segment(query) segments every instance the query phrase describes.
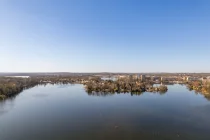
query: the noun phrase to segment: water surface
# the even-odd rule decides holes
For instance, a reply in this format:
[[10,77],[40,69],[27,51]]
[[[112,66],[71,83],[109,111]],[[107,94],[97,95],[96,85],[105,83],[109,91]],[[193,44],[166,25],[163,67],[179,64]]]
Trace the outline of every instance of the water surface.
[[13,98],[0,102],[0,140],[87,140],[133,140],[131,139],[153,140],[210,140],[210,102],[201,95],[199,95],[187,90],[184,86],[178,85],[172,85],[168,86],[169,90],[166,94],[150,93],[135,94],[127,93],[116,94],[108,93],[110,94],[100,93],[91,94],[86,93],[82,85],[77,84],[75,85],[54,85],[38,86],[24,91]]

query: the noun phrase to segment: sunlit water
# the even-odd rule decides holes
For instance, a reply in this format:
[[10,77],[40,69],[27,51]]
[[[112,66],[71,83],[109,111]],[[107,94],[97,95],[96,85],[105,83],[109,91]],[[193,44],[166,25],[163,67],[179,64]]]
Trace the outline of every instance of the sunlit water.
[[113,94],[87,94],[82,85],[48,85],[46,86],[38,86],[24,91],[13,98],[0,102],[0,140],[109,140],[163,140],[210,140],[210,102],[201,95],[197,95],[193,92],[188,91],[184,86],[178,85],[174,85],[168,86],[169,90],[166,94],[150,93],[145,92],[145,93],[138,95],[133,95],[129,93]]

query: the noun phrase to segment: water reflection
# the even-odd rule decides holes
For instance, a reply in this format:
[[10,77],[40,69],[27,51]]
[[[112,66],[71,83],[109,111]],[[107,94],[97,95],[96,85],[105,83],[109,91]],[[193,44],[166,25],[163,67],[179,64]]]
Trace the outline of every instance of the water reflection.
[[161,92],[100,92],[90,91],[86,91],[86,93],[90,96],[104,96],[102,97],[108,96],[112,96],[116,94],[130,94],[132,96],[140,96],[144,94],[149,94],[150,93],[154,94],[163,95],[167,93],[167,91]]
[[15,102],[15,97],[17,96],[13,96],[5,100],[1,100],[0,103],[0,116],[4,114],[9,112],[10,110],[14,108],[15,104],[14,100]]
[[103,97],[107,96],[111,96],[115,94],[116,93],[104,92],[85,92],[90,96],[103,96]]
[[[197,91],[194,91],[194,94],[197,94],[198,96],[198,94],[203,96],[203,97],[209,101],[210,101],[210,94],[205,94],[201,92]],[[193,92],[193,90],[188,90],[191,91]]]

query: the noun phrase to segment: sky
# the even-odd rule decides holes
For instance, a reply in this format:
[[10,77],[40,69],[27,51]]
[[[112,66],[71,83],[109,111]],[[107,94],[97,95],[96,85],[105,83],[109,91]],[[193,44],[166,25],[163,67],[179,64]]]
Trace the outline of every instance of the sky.
[[9,0],[0,0],[0,72],[210,72],[210,0],[104,0]]

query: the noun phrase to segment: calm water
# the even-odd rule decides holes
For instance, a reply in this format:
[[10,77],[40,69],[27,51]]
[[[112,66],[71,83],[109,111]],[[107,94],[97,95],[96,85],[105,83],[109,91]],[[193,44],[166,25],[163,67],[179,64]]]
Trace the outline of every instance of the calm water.
[[100,94],[88,95],[84,90],[82,85],[49,85],[45,86],[40,86],[26,90],[13,98],[0,102],[0,140],[108,140],[130,140],[134,139],[143,140],[210,140],[210,102],[203,97],[187,90],[184,86],[178,85],[168,86],[169,90],[166,94],[161,95],[157,93],[144,93],[140,95],[132,95],[128,93],[124,94]]

